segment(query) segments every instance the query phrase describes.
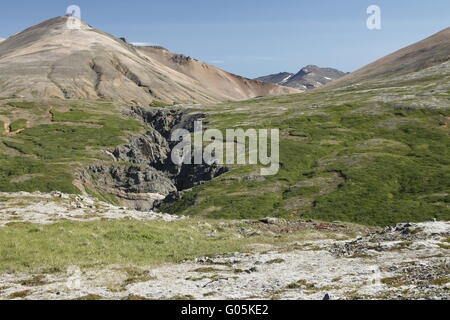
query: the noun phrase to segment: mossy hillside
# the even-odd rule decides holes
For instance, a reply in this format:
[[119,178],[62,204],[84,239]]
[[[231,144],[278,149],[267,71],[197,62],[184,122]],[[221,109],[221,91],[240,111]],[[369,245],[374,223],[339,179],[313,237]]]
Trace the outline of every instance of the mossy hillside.
[[15,132],[22,129],[26,128],[27,124],[27,120],[25,119],[19,119],[17,120],[16,120],[10,124],[10,130],[13,132]]
[[14,192],[25,191],[29,192],[40,191],[52,191],[57,190],[71,194],[76,194],[80,192],[72,183],[74,178],[70,173],[70,168],[66,165],[58,165],[34,158],[21,156],[9,156],[1,153],[0,158],[0,192]]
[[[259,98],[247,101],[229,102],[196,110],[208,113],[209,127],[224,130],[230,128],[279,128],[281,132],[281,169],[276,176],[257,178],[260,168],[256,166],[232,166],[232,171],[186,193],[183,199],[171,205],[163,206],[162,211],[219,218],[257,218],[267,216],[297,217],[301,216],[332,220],[356,221],[369,224],[383,225],[405,220],[416,221],[448,217],[449,125],[450,113],[448,107],[449,96],[441,92],[429,93],[434,84],[424,83],[422,87],[348,88],[344,90],[320,91],[288,96]],[[108,102],[63,102],[48,104],[21,102],[2,104],[0,111],[14,119],[30,119],[31,127],[12,137],[2,137],[3,165],[10,170],[2,172],[3,190],[49,191],[55,188],[65,192],[74,191],[71,172],[81,165],[107,159],[100,151],[122,143],[125,137],[143,129],[138,122],[123,118],[119,110]],[[114,198],[91,189],[91,194],[112,202]],[[14,167],[19,158],[25,167],[19,170]],[[21,115],[28,113],[30,118]]]
[[[296,217],[300,216],[328,220],[354,221],[374,225],[385,225],[403,221],[422,221],[434,218],[449,219],[450,213],[446,194],[450,193],[450,144],[448,122],[449,108],[427,106],[427,97],[403,98],[413,90],[406,87],[381,90],[340,90],[333,92],[315,92],[298,95],[256,99],[249,101],[223,104],[210,109],[209,127],[222,129],[239,127],[244,128],[279,128],[281,132],[280,152],[281,169],[277,175],[256,180],[245,180],[245,176],[258,174],[259,166],[236,167],[229,173],[205,184],[194,188],[175,204],[163,206],[163,210],[175,213],[221,218],[263,217],[268,215],[287,217]],[[388,103],[379,97],[386,94],[399,96]],[[307,189],[297,186],[306,183]],[[414,88],[414,94],[423,90]],[[336,176],[333,181],[331,174]]]
[[33,102],[25,101],[13,101],[15,102],[10,102],[6,105],[13,107],[13,108],[28,109],[32,109],[37,105]]
[[[47,192],[57,190],[69,193],[77,193],[80,191],[73,184],[74,177],[73,173],[78,167],[101,160],[107,160],[101,151],[124,143],[126,137],[143,130],[142,126],[138,121],[127,119],[122,116],[121,111],[110,104],[93,102],[50,103],[46,102],[39,103],[15,102],[0,106],[2,110],[7,110],[14,114],[19,113],[31,126],[13,136],[4,136],[0,138],[2,154],[0,160],[2,167],[0,171],[0,190],[5,192],[16,191],[38,191]],[[19,111],[13,108],[20,108]]]

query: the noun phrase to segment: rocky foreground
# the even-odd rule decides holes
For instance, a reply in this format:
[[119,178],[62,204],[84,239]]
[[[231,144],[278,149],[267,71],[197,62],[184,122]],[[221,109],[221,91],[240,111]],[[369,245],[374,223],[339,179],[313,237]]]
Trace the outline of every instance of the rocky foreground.
[[333,299],[448,299],[450,284],[449,273],[450,223],[434,222],[433,223],[405,224],[353,240],[323,240],[305,243],[295,243],[283,248],[259,248],[258,253],[236,254],[211,258],[200,258],[192,262],[151,270],[156,279],[149,282],[133,284],[127,288],[127,293],[133,296],[141,296],[149,298],[165,298],[173,296],[186,296],[198,299],[206,298],[219,299],[323,299],[327,293]]
[[64,220],[82,222],[105,220],[117,220],[127,219],[144,221],[153,220],[173,221],[182,218],[174,215],[163,214],[150,211],[145,212],[133,210],[123,207],[118,207],[92,198],[88,196],[69,195],[60,192],[46,193],[34,192],[36,193],[19,192],[17,193],[0,193],[0,227],[5,226],[11,223],[29,223],[46,225],[58,222]]
[[[350,237],[344,224],[336,223],[324,223],[309,221],[287,221],[275,219],[251,222],[254,228],[237,228],[240,237],[251,237],[265,232],[274,236],[287,232],[292,233],[307,229],[316,232],[326,232],[322,238],[279,244],[255,244],[245,253],[230,253],[226,255],[211,257],[200,257],[191,261],[144,268],[140,267],[112,265],[96,269],[80,270],[76,265],[63,272],[9,273],[0,275],[0,299],[322,299],[328,294],[331,299],[450,299],[450,277],[450,222],[432,222],[403,224],[374,231],[362,237]],[[22,199],[26,194],[33,203],[16,203],[14,210],[4,203],[11,205],[11,197],[18,194],[2,194],[1,223],[0,231],[10,223],[19,221],[37,224],[48,224],[63,219],[73,220],[81,222],[93,219],[160,219],[169,221],[180,218],[162,214],[131,211],[97,202],[88,198],[76,197],[55,193],[50,195],[21,193]]]

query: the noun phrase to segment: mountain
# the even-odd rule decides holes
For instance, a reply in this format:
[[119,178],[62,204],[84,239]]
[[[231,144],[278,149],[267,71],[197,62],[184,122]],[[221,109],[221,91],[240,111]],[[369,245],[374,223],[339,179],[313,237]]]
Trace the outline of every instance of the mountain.
[[[421,72],[431,67],[441,68],[437,67],[450,60],[450,27],[423,40],[404,48],[378,60],[346,76],[331,84],[334,87],[338,87],[373,81],[381,81]],[[436,73],[442,73],[444,70],[435,70]]]
[[201,86],[213,92],[221,93],[219,94],[229,100],[246,99],[250,97],[270,95],[277,95],[283,93],[295,93],[295,90],[287,90],[283,87],[277,86],[269,86],[264,82],[247,79],[240,76],[229,73],[214,66],[205,63],[184,55],[171,52],[163,47],[153,46],[149,47],[136,47],[136,50],[147,57],[160,63],[167,67],[193,79],[199,82]]
[[336,69],[330,68],[321,68],[317,66],[313,65],[309,65],[300,70],[297,74],[290,73],[286,72],[261,77],[254,79],[257,80],[272,83],[302,90],[308,90],[318,88],[337,79],[338,79],[345,75],[345,73]]
[[[204,216],[210,218],[227,218],[256,217],[261,218],[269,216],[351,222],[383,226],[405,221],[449,220],[450,214],[449,197],[450,164],[450,35],[448,29],[406,48],[322,88],[297,95],[267,98],[249,102],[229,103],[212,108],[208,117],[216,128],[223,130],[229,127],[244,127],[250,124],[255,127],[269,126],[280,129],[280,170],[278,175],[267,178],[259,176],[258,167],[250,168],[246,171],[232,170],[223,176],[182,193],[179,198],[168,198],[162,206],[162,211],[180,215]],[[352,80],[361,85],[347,86]]]
[[296,74],[292,73],[286,72],[280,72],[282,73],[274,74],[273,74],[256,78],[256,80],[265,82],[272,83],[280,85],[284,85]]
[[314,65],[310,65],[300,70],[295,76],[291,77],[285,85],[295,88],[302,89],[313,89],[318,88],[337,79],[338,79],[345,75],[345,73],[336,69],[330,68],[321,68]]
[[[147,50],[134,47],[123,40],[96,29],[81,21],[81,28],[73,31],[67,27],[69,16],[62,16],[43,22],[9,38],[0,44],[0,91],[3,96],[19,95],[24,97],[35,98],[86,99],[92,100],[102,99],[147,105],[155,100],[166,102],[211,103],[226,100],[238,100],[252,98],[258,96],[294,93],[299,91],[238,77],[214,67],[199,62],[194,63],[200,68],[195,74],[195,78],[161,63],[144,53]],[[206,70],[207,77],[202,78],[201,70]],[[210,78],[214,78],[214,85],[209,85]]]
[[2,42],[6,40],[5,38],[0,37],[0,42]]

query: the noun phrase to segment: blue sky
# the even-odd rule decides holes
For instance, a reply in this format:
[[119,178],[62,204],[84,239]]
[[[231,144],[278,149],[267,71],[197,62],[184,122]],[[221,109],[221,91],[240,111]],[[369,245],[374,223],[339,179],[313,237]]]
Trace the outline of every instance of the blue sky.
[[[0,37],[7,37],[41,21],[64,14],[67,6],[75,4],[81,7],[83,20],[95,27],[133,42],[143,42],[159,44],[173,51],[185,54],[243,76],[254,77],[284,71],[296,72],[302,67],[309,64],[332,67],[347,71],[352,71],[374,60],[450,26],[450,0],[322,0],[318,1],[304,0],[174,0],[169,1],[143,0],[114,1],[92,0],[51,0],[33,1],[15,0],[0,2]],[[366,28],[367,7],[373,4],[380,5],[382,12],[382,30],[372,32]]]

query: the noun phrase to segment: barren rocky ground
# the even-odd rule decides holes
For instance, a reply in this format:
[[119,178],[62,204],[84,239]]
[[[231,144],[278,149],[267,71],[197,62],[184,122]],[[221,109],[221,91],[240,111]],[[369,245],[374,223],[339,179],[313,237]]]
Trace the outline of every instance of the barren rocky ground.
[[50,194],[37,192],[35,193],[20,192],[16,193],[0,193],[0,227],[13,223],[51,224],[63,220],[83,222],[92,221],[118,219],[129,219],[145,221],[154,220],[172,221],[181,218],[177,216],[152,212],[146,212],[131,210],[124,207],[117,207],[107,203],[85,196],[68,195],[58,192],[54,192]]
[[[307,232],[303,239],[275,243],[252,243],[243,251],[195,258],[174,263],[165,263],[147,266],[113,264],[100,267],[73,265],[64,270],[42,270],[19,272],[6,272],[0,275],[0,299],[321,299],[327,294],[333,299],[449,299],[450,222],[432,222],[405,224],[384,228],[369,228],[345,224],[269,218],[261,221],[246,221],[245,228],[236,221],[234,235],[235,239],[256,237],[265,234],[275,238]],[[57,223],[60,219],[84,223],[94,219],[162,220],[171,223],[179,217],[162,214],[131,211],[105,204],[91,199],[57,193],[49,194],[1,194],[2,199],[0,211],[2,219],[1,228],[8,228],[10,223],[29,222],[33,225]],[[221,224],[212,226],[205,222],[197,227],[208,232],[212,242]]]
[[[223,299],[321,299],[327,294],[334,299],[408,299],[449,299],[449,265],[448,244],[442,242],[449,233],[450,224],[437,222],[402,226],[376,234],[354,240],[322,240],[307,242],[294,243],[284,247],[262,247],[254,253],[244,254],[233,254],[211,258],[200,258],[192,262],[152,270],[155,280],[142,283],[137,283],[127,287],[127,294],[149,298],[167,298],[171,296],[185,296],[198,299],[206,298]],[[358,247],[361,253],[353,253],[351,247]],[[422,230],[414,235],[410,234],[415,230]]]

